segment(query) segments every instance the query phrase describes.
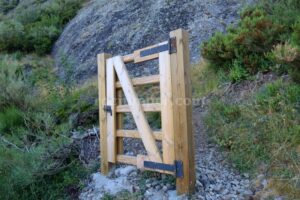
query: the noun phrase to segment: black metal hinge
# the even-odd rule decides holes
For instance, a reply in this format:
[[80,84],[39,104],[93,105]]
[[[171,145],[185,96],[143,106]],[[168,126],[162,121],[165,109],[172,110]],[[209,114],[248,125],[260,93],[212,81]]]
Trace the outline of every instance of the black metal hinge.
[[104,104],[103,110],[108,113],[110,113],[111,117],[112,115],[112,110],[111,106],[105,105]]
[[177,52],[176,37],[172,37],[171,39],[170,37],[168,43],[163,45],[159,45],[159,46],[144,50],[140,52],[140,57],[144,57],[154,54],[159,53],[165,51],[169,51],[169,54],[175,53]]
[[183,173],[183,162],[181,161],[174,161],[174,165],[166,164],[162,163],[158,163],[149,161],[144,161],[144,167],[150,169],[162,170],[165,171],[174,172],[176,177],[178,178],[182,178],[184,174]]

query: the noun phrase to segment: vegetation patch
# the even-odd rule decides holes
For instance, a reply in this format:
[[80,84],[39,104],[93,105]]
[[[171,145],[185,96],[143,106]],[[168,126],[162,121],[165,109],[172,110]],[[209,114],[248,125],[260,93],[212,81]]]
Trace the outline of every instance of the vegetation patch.
[[274,182],[278,187],[289,188],[286,192],[282,188],[278,190],[282,193],[280,194],[288,195],[293,199],[300,199],[299,186],[300,176],[299,178],[300,154],[299,150],[300,142],[300,87],[297,83],[286,82],[282,80],[277,81],[263,86],[258,93],[253,96],[250,101],[239,104],[224,103],[222,100],[216,100],[211,104],[209,112],[206,118],[206,122],[211,139],[221,146],[224,149],[229,152],[229,158],[239,170],[244,171],[256,172],[263,166],[267,166],[262,169]]
[[58,0],[36,1],[23,1],[21,2],[13,0],[14,1],[0,0],[0,15],[2,12],[2,19],[0,22],[0,51],[15,52],[13,51],[35,52],[41,55],[48,53],[51,51],[53,43],[59,36],[62,31],[64,26],[76,13],[83,3],[83,0]]
[[[70,132],[74,127],[83,126],[88,126],[97,122],[97,116],[90,115],[88,114],[98,112],[97,105],[95,101],[97,90],[94,82],[85,85],[78,89],[71,87],[67,87],[59,82],[53,69],[53,61],[47,57],[42,58],[34,55],[24,55],[18,53],[10,55],[0,55],[0,84],[5,86],[0,88],[0,184],[4,187],[0,187],[0,199],[64,199],[78,196],[82,179],[89,173],[89,169],[84,168],[78,158],[77,150],[72,147],[72,139],[70,139]],[[89,119],[84,117],[89,115]]]
[[[278,64],[278,60],[274,55],[273,48],[277,45],[288,43],[294,48],[299,49],[299,19],[300,5],[299,1],[295,0],[281,1],[265,0],[254,6],[242,12],[240,21],[236,27],[229,27],[226,34],[218,32],[209,40],[202,45],[202,54],[210,62],[210,67],[217,71],[223,71],[229,74],[229,80],[236,82],[246,79],[251,75],[253,75],[260,71],[262,72],[273,71],[274,66],[280,69],[281,73],[291,72],[291,74],[297,73],[295,80],[299,77],[299,72],[298,65],[290,62],[299,62],[299,52],[292,61],[285,63]],[[286,68],[287,64],[291,70]]]

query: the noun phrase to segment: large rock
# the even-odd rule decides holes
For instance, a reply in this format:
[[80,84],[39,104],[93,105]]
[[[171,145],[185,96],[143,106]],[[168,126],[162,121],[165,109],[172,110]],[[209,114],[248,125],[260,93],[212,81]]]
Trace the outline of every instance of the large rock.
[[[180,28],[187,29],[190,33],[191,62],[197,62],[200,58],[200,51],[199,47],[201,43],[209,38],[216,30],[223,31],[227,25],[237,21],[238,17],[238,12],[243,5],[241,0],[100,0],[89,2],[66,27],[61,36],[56,43],[53,52],[60,74],[63,76],[67,74],[74,73],[73,79],[77,81],[84,80],[97,73],[96,54],[106,52],[114,55],[130,53],[134,50],[156,43],[166,40],[170,31]],[[141,71],[135,75],[145,73]]]

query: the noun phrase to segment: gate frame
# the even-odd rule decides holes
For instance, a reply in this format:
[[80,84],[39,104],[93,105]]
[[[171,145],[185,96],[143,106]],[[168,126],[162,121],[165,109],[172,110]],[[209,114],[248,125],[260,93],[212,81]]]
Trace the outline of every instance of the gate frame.
[[[182,161],[183,165],[183,177],[177,177],[176,182],[177,194],[190,194],[194,192],[195,188],[195,179],[194,148],[192,124],[192,96],[190,74],[189,47],[189,39],[188,32],[182,29],[178,29],[169,33],[170,38],[176,38],[176,43],[177,51],[170,54],[171,77],[171,87],[173,107],[173,116],[169,116],[173,118],[174,142],[174,161]],[[107,141],[107,113],[102,109],[106,104],[106,72],[107,61],[112,57],[110,54],[102,53],[97,55],[98,69],[99,111],[100,141],[101,163],[101,173],[107,176],[112,163],[108,163],[108,154],[107,150],[108,146]],[[125,63],[133,62],[138,63],[153,59],[159,59],[157,55],[152,58],[152,55],[142,58],[135,53],[140,53],[143,50],[152,48],[158,45],[144,48],[136,51],[132,54],[121,57]],[[117,154],[123,154],[123,140],[116,140],[116,150]],[[118,129],[122,128],[122,115],[117,115],[116,120]],[[126,163],[137,165],[136,161],[132,160],[132,161],[124,156],[118,160],[127,159]],[[117,92],[116,94],[119,99],[123,92]]]

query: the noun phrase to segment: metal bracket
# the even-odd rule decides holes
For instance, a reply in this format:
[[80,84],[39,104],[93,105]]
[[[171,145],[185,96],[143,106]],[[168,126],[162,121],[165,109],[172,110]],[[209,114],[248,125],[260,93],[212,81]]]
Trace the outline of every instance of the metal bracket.
[[112,115],[112,110],[111,106],[105,105],[104,104],[103,110],[108,113],[110,113],[111,117]]
[[181,161],[176,161],[178,160],[174,161],[174,165],[166,164],[162,163],[158,163],[149,161],[144,161],[144,167],[146,168],[160,170],[174,172],[176,177],[178,178],[182,178],[184,174],[183,173],[183,162]]
[[170,37],[168,43],[163,45],[159,45],[159,46],[144,50],[140,52],[140,57],[144,57],[154,54],[166,51],[169,51],[169,54],[175,53],[177,52],[176,37],[172,37],[171,39]]

